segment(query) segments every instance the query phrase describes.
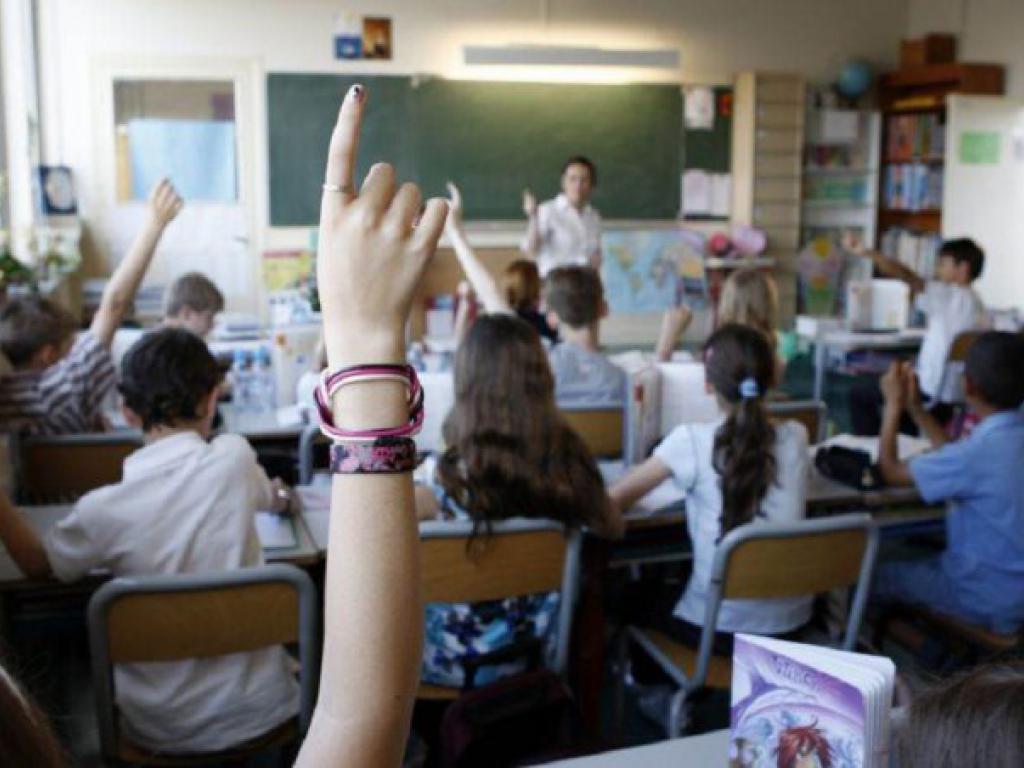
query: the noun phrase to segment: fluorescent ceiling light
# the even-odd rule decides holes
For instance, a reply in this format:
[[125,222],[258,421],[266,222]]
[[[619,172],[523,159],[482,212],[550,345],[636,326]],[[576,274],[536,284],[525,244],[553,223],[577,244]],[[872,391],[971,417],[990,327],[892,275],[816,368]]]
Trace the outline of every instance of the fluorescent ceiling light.
[[678,69],[680,62],[679,50],[673,49],[611,49],[587,47],[532,45],[481,46],[463,46],[465,65],[590,66],[637,67]]

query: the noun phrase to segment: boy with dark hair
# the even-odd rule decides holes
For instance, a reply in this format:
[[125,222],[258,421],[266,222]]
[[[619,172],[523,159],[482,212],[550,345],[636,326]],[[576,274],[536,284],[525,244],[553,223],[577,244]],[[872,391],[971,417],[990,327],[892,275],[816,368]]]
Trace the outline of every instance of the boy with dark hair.
[[[253,516],[260,509],[288,510],[284,488],[268,480],[246,440],[234,434],[208,440],[222,374],[203,340],[182,329],[162,329],[143,336],[124,357],[120,387],[127,421],[144,431],[145,445],[125,460],[122,482],[87,493],[42,540],[9,505],[0,505],[0,538],[21,570],[31,577],[54,576],[67,583],[81,578],[96,568],[105,568],[117,576],[196,573],[252,567],[264,563]],[[298,691],[283,649],[271,648],[251,653],[169,663],[119,665],[116,670],[117,703],[133,742],[163,752],[209,752],[233,746],[263,734],[297,714]]]
[[223,311],[225,304],[223,295],[214,282],[199,272],[188,272],[178,277],[169,288],[165,297],[163,326],[172,327],[181,327],[194,333],[201,338],[205,338],[213,328],[216,315]]
[[[984,328],[987,322],[983,303],[971,286],[984,269],[984,254],[981,248],[969,237],[944,241],[940,247],[935,279],[927,279],[895,260],[876,252],[864,252],[883,275],[901,280],[908,284],[915,297],[915,306],[927,317],[927,328],[918,359],[917,368],[921,389],[929,408],[940,421],[948,421],[953,414],[951,404],[963,400],[960,388],[961,371],[947,362],[950,349],[957,336],[965,332]],[[878,387],[872,382],[855,386],[850,392],[850,407],[854,434],[877,435],[881,426],[880,413],[882,398]]]
[[18,297],[10,299],[0,309],[0,348],[15,370],[0,378],[0,430],[42,434],[59,434],[103,430],[102,404],[113,388],[116,376],[110,350],[116,330],[130,308],[164,231],[182,208],[182,200],[168,181],[164,180],[155,187],[149,199],[150,218],[129,252],[115,270],[104,292],[89,329],[76,338],[77,321],[69,312],[51,301],[37,297]]
[[[986,332],[970,347],[966,362],[964,382],[967,403],[981,421],[968,438],[949,443],[941,427],[923,405],[915,376],[906,364],[896,364],[882,379],[885,407],[881,436],[879,465],[884,478],[889,485],[915,485],[926,503],[948,502],[946,551],[940,556],[919,561],[887,563],[880,567],[875,591],[884,600],[920,604],[998,632],[1013,633],[1024,625],[1024,416],[1020,411],[1024,400],[1024,336],[1002,332]],[[937,449],[905,463],[898,458],[899,420],[905,409]]]
[[609,361],[600,350],[600,322],[609,313],[600,276],[597,271],[589,267],[559,267],[550,273],[545,282],[544,296],[548,315],[548,324],[560,334],[562,342],[549,349],[549,358],[556,384],[556,397],[560,405],[621,405],[625,399],[626,379],[625,372]]

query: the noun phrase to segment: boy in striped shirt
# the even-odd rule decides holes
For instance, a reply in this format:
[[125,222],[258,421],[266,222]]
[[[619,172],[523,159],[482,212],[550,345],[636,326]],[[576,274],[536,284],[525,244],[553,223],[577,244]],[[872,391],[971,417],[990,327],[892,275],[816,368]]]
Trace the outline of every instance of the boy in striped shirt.
[[66,309],[47,299],[33,296],[9,299],[0,309],[0,350],[15,370],[0,377],[0,431],[45,435],[103,430],[102,403],[114,387],[116,376],[110,350],[115,332],[129,309],[165,229],[181,209],[183,202],[169,181],[163,180],[152,191],[149,201],[149,218],[143,230],[110,279],[89,329],[76,337],[77,321]]

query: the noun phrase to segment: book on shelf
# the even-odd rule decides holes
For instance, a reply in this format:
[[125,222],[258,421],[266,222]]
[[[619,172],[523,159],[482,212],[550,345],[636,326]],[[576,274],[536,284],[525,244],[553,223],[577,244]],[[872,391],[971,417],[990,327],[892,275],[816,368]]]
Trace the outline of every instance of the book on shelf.
[[891,712],[895,673],[894,664],[887,658],[741,634],[735,637],[731,699],[730,765],[761,766],[825,765],[876,768],[888,766]]
[[945,127],[942,123],[938,114],[900,114],[889,116],[887,124],[887,135],[886,158],[888,162],[909,162],[917,160],[941,160],[945,153]]
[[942,241],[940,235],[933,233],[917,233],[904,228],[894,227],[885,231],[880,238],[880,253],[894,259],[924,278],[929,279],[935,274],[939,249]]
[[942,205],[942,191],[944,172],[942,166],[923,163],[906,163],[886,165],[883,186],[883,207],[892,210],[919,211],[940,209]]

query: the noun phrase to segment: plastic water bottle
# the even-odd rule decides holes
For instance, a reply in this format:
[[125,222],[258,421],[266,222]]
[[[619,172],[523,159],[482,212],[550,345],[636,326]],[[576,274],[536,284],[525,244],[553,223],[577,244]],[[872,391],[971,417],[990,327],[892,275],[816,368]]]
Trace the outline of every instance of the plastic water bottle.
[[265,411],[273,411],[276,407],[276,387],[271,355],[269,348],[262,346],[257,349],[254,358],[253,368],[254,394],[254,405],[256,410]]
[[232,387],[232,401],[236,411],[241,412],[246,412],[253,409],[253,378],[249,354],[243,349],[235,349],[231,371]]

